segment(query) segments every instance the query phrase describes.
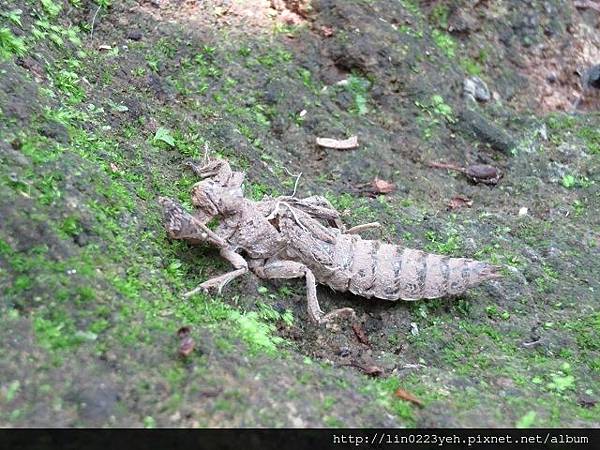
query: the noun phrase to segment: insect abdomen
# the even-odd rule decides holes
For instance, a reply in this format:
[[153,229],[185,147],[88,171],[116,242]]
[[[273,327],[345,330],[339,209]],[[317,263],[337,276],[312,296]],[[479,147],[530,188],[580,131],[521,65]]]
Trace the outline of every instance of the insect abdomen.
[[390,300],[416,300],[426,298],[435,298],[458,294],[473,286],[486,280],[498,277],[497,268],[486,263],[464,258],[453,258],[446,256],[426,253],[422,251],[374,241],[357,239],[352,247],[353,259],[349,271],[349,282],[348,289],[355,294],[370,298],[375,297]]

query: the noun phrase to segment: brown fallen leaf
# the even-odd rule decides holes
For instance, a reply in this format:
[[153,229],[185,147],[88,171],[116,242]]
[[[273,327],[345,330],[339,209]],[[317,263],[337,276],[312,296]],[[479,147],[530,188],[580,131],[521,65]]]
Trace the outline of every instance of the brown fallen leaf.
[[462,196],[455,196],[449,201],[448,206],[451,210],[457,209],[467,206],[465,207],[470,207],[473,205],[473,201],[470,199],[466,197]]
[[317,145],[322,147],[335,149],[340,150],[344,150],[356,148],[359,146],[357,136],[353,136],[345,140],[341,140],[330,138],[322,138],[318,137],[316,140]]
[[502,176],[502,173],[496,168],[492,166],[488,165],[471,165],[464,169],[463,173],[474,182],[480,182],[486,184],[496,184]]
[[186,357],[190,355],[194,350],[195,346],[195,342],[190,335],[191,331],[189,327],[185,326],[180,328],[179,328],[177,332],[177,336],[180,340],[178,351],[179,355]]
[[212,390],[202,391],[198,393],[200,397],[211,398],[219,396],[223,391],[223,388],[219,388]]
[[352,325],[352,329],[354,332],[359,342],[365,345],[370,346],[369,342],[368,337],[365,332],[361,325],[357,323],[353,323]]
[[421,400],[420,400],[410,393],[404,389],[398,388],[395,392],[395,396],[402,400],[404,400],[412,403],[420,407],[424,406]]
[[182,339],[179,348],[178,352],[181,356],[186,357],[190,355],[194,350],[195,346],[195,341],[189,336]]
[[19,65],[33,73],[36,79],[42,80],[45,79],[45,72],[43,68],[37,61],[30,57],[23,57],[21,58],[17,58],[15,62]]
[[382,179],[376,178],[375,178],[372,183],[372,188],[374,193],[379,194],[387,194],[393,192],[395,189],[395,184]]
[[361,370],[364,374],[376,377],[384,375],[385,372],[384,369],[372,363],[367,362],[363,361],[358,361],[354,360],[350,362],[345,364],[340,364],[340,367],[354,367]]
[[381,368],[375,365],[363,366],[357,366],[359,365],[355,366],[362,370],[365,374],[370,375],[368,376],[378,377],[384,374],[384,370]]

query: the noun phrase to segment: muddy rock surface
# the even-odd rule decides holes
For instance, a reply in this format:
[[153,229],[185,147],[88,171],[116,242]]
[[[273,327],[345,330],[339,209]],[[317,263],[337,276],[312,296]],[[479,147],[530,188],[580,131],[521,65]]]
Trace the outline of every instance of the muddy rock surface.
[[[98,2],[5,0],[0,8],[0,346],[0,425],[5,426],[277,426],[427,426],[600,426],[600,137],[597,88],[581,79],[600,59],[600,13],[562,1],[358,1],[338,0],[229,2],[219,1],[118,1],[98,9]],[[458,297],[410,302],[371,300],[318,288],[322,309],[354,307],[358,318],[317,326],[308,321],[303,281],[263,282],[248,274],[217,295],[182,296],[205,280],[230,269],[214,249],[170,241],[164,233],[157,197],[171,196],[191,208],[189,190],[196,180],[183,163],[203,156],[205,145],[247,174],[246,194],[253,198],[291,193],[301,171],[297,196],[324,195],[341,211],[347,226],[378,220],[383,227],[364,236],[441,254],[485,260],[503,266],[503,278],[488,282]],[[456,171],[431,167],[431,163],[492,167],[502,174],[494,184],[480,183]],[[358,136],[359,147],[342,151],[316,146],[316,137],[343,139]],[[465,96],[465,80],[477,80],[477,95]],[[398,388],[422,401],[422,408],[400,398]],[[181,327],[186,327],[188,350],[181,353]]]

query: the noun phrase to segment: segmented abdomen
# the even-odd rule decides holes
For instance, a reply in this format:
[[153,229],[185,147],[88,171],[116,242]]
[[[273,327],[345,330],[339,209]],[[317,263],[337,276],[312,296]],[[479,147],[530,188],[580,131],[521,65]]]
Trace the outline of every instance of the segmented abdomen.
[[[363,240],[355,236],[341,235],[336,243],[334,259],[342,270],[347,280],[347,290],[364,297],[375,297],[390,300],[416,300],[426,298],[434,298],[461,293],[470,287],[497,276],[496,268],[486,263],[464,258],[452,258],[371,240]],[[339,289],[341,280],[339,276],[331,283],[326,283],[335,289]]]

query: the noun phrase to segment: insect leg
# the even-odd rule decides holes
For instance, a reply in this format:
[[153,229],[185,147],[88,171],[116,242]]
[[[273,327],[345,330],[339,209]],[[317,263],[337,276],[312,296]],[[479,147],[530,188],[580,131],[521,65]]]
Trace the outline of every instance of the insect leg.
[[350,308],[344,308],[336,310],[326,314],[320,308],[317,297],[315,276],[309,268],[303,264],[294,261],[278,260],[272,260],[267,262],[264,266],[253,269],[257,275],[262,278],[273,279],[288,279],[305,277],[306,281],[308,315],[311,320],[319,324],[325,323],[337,316],[348,315],[353,315],[354,311]]
[[187,298],[201,291],[207,291],[216,287],[218,293],[221,293],[222,289],[231,281],[248,272],[248,265],[246,261],[242,256],[230,249],[226,248],[221,248],[220,253],[221,256],[232,264],[236,270],[224,274],[208,280],[199,285],[199,286],[183,295]]
[[343,232],[345,228],[340,218],[340,214],[330,202],[325,197],[319,196],[313,196],[302,199],[291,199],[290,202],[293,206],[305,212],[314,218],[327,221],[331,226],[339,229]]

